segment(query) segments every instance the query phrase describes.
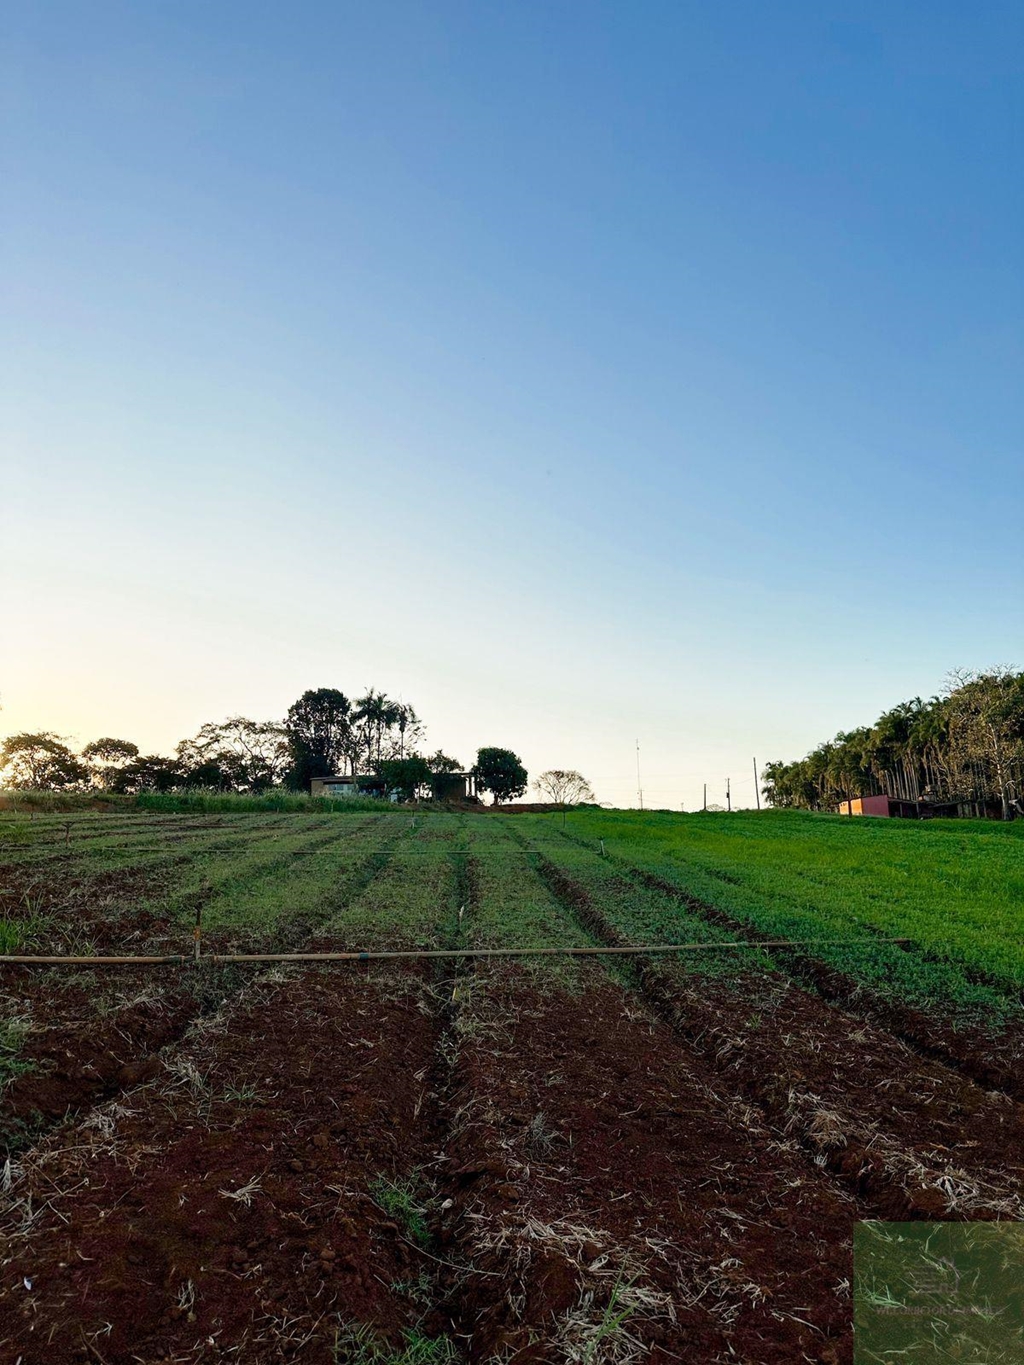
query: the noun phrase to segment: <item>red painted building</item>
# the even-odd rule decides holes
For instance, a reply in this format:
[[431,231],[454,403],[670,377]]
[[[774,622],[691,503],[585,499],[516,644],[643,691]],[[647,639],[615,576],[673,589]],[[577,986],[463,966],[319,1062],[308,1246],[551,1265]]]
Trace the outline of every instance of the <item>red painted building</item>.
[[955,818],[961,813],[956,803],[934,801],[925,796],[919,801],[902,800],[883,795],[857,797],[840,803],[836,810],[842,815],[886,817],[920,819],[936,817]]

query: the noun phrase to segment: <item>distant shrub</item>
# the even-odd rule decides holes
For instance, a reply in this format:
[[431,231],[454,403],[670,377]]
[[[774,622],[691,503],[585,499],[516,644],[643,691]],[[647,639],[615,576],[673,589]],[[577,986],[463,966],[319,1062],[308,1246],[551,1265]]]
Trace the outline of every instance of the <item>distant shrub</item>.
[[189,790],[183,791],[140,793],[135,799],[136,808],[168,814],[181,813],[303,813],[316,814],[344,812],[394,810],[393,802],[367,797],[334,798],[314,797],[301,793],[274,791],[256,795],[226,793],[217,791]]
[[0,790],[0,811],[27,812],[36,812],[44,814],[86,810],[131,809],[135,803],[134,798],[93,791],[76,792],[40,790]]

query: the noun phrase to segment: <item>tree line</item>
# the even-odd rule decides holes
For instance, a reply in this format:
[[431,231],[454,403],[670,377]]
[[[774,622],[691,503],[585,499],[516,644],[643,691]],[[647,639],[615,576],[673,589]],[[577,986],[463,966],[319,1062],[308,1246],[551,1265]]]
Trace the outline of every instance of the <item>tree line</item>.
[[962,814],[997,815],[1006,820],[1024,815],[1024,672],[995,668],[985,672],[958,672],[951,675],[943,693],[924,702],[919,696],[884,712],[873,725],[838,734],[798,761],[768,763],[762,773],[764,795],[773,806],[814,810],[831,809],[854,796],[885,795],[909,802],[959,805]]
[[[194,737],[180,741],[172,755],[145,754],[131,741],[108,736],[92,741],[76,753],[62,737],[50,731],[11,735],[0,744],[0,770],[4,786],[14,789],[57,790],[92,790],[121,795],[195,788],[257,795],[278,788],[307,791],[313,778],[333,776],[376,779],[377,790],[408,800],[427,790],[439,798],[451,789],[451,774],[465,771],[458,760],[441,752],[421,754],[426,729],[413,707],[374,689],[353,701],[337,688],[309,689],[290,706],[283,721],[257,721],[241,716],[203,725]],[[478,790],[504,802],[525,794],[529,775],[514,751],[491,745],[480,749],[472,769]]]

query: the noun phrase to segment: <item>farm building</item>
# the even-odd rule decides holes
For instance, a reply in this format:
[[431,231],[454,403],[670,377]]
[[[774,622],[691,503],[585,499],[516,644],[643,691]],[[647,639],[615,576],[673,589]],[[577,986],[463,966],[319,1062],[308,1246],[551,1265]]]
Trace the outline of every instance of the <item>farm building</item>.
[[437,799],[458,802],[476,802],[478,798],[476,788],[476,776],[472,771],[441,774],[435,774],[433,781],[434,791]]
[[[335,775],[311,779],[310,794],[314,797],[345,798],[359,796],[385,797],[386,789],[383,779],[375,775],[358,776],[348,775]],[[475,802],[477,798],[475,773],[468,771],[434,775],[434,788],[437,799],[458,802]]]
[[345,798],[359,796],[384,796],[384,782],[376,776],[333,775],[312,779],[310,786],[310,794],[314,797]]
[[884,795],[874,795],[854,798],[840,803],[837,808],[838,814],[917,819],[933,817],[954,818],[960,814],[959,806],[955,803],[934,801],[923,797],[920,801],[903,800]]

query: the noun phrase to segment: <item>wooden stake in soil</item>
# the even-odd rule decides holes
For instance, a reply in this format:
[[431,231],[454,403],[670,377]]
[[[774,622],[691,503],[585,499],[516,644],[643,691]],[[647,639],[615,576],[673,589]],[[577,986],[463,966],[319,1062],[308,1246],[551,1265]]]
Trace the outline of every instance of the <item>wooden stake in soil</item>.
[[201,932],[202,910],[202,904],[197,906],[194,933],[194,939],[193,954],[194,960],[198,961],[201,954]]

